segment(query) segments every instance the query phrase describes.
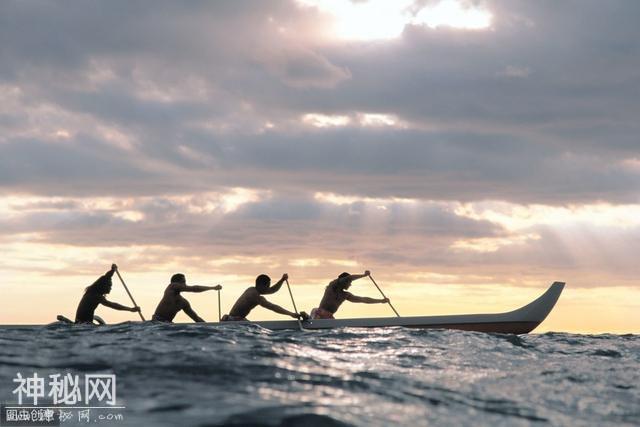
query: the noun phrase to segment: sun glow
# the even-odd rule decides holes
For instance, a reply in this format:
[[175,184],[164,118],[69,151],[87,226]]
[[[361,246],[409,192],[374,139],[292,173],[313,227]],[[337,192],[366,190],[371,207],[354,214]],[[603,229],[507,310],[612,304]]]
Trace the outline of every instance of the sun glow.
[[451,246],[451,249],[456,250],[463,250],[484,253],[495,252],[506,246],[523,245],[532,240],[538,240],[542,239],[539,235],[532,233],[521,235],[515,235],[511,237],[497,238],[487,238],[465,239],[455,241]]
[[367,197],[351,196],[332,193],[317,192],[313,195],[315,200],[325,203],[330,203],[336,205],[347,205],[357,203],[367,203],[372,204],[379,208],[391,203],[398,204],[413,205],[419,202],[415,199],[397,198],[377,198]]
[[512,232],[525,229],[538,225],[564,226],[569,225],[584,224],[601,227],[634,228],[640,226],[640,204],[613,205],[604,203],[575,206],[558,207],[543,205],[517,205],[504,202],[492,201],[462,204],[455,208],[455,213],[460,216],[466,217],[476,220],[487,220],[501,225]]
[[362,112],[356,112],[349,115],[329,115],[317,113],[308,113],[301,116],[300,120],[305,125],[320,128],[343,127],[353,125],[355,126],[379,128],[384,127],[393,127],[406,129],[410,126],[393,114],[370,113]]
[[399,37],[407,25],[426,26],[433,29],[444,27],[469,30],[479,30],[488,28],[491,24],[492,16],[489,12],[465,1],[455,0],[444,0],[429,6],[421,7],[412,0],[398,0],[394,1],[382,0],[355,1],[345,0],[297,0],[303,6],[314,7],[331,16],[333,24],[330,32],[333,37],[350,40],[376,40],[391,39]]
[[460,2],[452,0],[445,0],[432,7],[424,8],[417,13],[413,22],[415,24],[424,24],[431,28],[447,27],[470,30],[475,30],[486,29],[491,25],[492,15],[488,12],[484,10],[476,9],[469,5],[465,5]]
[[350,117],[343,115],[326,115],[320,114],[310,113],[302,116],[302,122],[308,125],[319,128],[335,127],[339,127],[348,125],[351,121]]

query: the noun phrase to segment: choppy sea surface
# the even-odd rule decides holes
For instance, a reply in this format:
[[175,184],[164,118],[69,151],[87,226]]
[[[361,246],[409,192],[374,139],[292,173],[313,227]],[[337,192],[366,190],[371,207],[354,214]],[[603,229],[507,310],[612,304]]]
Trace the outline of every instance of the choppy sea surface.
[[[54,325],[24,328],[0,327],[0,403],[16,403],[17,371],[25,378],[36,372],[41,378],[56,375],[115,374],[118,410],[91,410],[92,425],[215,426],[316,426],[537,425],[640,425],[640,335],[580,335],[564,333],[550,333],[519,336],[455,331],[393,328],[363,329],[346,328],[323,331],[271,331],[255,326],[226,325],[222,326],[125,323],[103,327]],[[98,414],[120,413],[121,419],[97,419]],[[61,425],[85,424],[75,416]]]

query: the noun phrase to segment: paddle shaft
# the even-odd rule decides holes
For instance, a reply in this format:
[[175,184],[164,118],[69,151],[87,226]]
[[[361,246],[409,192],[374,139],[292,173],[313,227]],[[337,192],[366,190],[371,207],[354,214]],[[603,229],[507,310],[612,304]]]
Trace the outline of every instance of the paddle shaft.
[[220,290],[217,290],[218,298],[218,311],[219,323],[221,320],[221,299]]
[[[118,270],[116,270],[116,274],[117,274],[127,293],[135,307],[139,307],[138,306],[128,288],[121,276]],[[145,321],[145,319],[140,310],[138,313],[142,321]]]
[[[296,315],[299,315],[292,293],[288,280],[287,278],[285,281],[290,295]],[[302,331],[304,330],[301,323],[299,316],[297,319],[300,330]]]
[[[379,291],[383,298],[387,299],[387,298],[381,289],[375,281],[371,275],[368,276]],[[397,316],[398,317],[400,317],[399,313],[396,310],[393,306],[389,300],[388,303],[389,305]]]

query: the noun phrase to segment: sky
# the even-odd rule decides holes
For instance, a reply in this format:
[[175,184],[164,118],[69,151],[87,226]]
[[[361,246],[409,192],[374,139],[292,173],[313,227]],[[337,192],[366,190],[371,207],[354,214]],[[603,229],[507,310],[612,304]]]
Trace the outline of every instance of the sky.
[[[288,272],[298,308],[308,311],[319,302],[325,285],[343,271],[358,273],[368,269],[402,315],[503,312],[528,303],[556,280],[568,283],[559,303],[538,331],[601,333],[640,333],[640,138],[640,57],[639,2],[628,1],[358,0],[222,1],[0,1],[0,275],[0,323],[49,323],[60,313],[72,318],[84,288],[116,263],[146,317],[150,317],[172,273],[183,272],[190,284],[222,284],[223,312],[263,272],[275,279]],[[344,304],[337,317],[393,316],[388,305]],[[187,296],[195,310],[207,320],[217,320],[217,294],[211,292]],[[100,308],[97,313],[110,322],[135,320],[135,314]],[[354,294],[380,297],[372,282],[362,278],[351,287]],[[109,299],[131,305],[117,279]],[[268,299],[291,309],[285,289]],[[259,307],[249,317],[254,320],[279,318]]]

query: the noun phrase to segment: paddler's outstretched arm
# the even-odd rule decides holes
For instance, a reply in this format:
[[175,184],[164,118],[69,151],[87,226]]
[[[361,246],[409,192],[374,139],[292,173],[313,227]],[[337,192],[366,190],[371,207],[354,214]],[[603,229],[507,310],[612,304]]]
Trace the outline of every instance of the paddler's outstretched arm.
[[337,278],[337,283],[343,283],[343,282],[348,280],[349,281],[357,280],[362,278],[370,276],[370,272],[371,271],[367,270],[362,274],[354,274],[338,279]]
[[108,301],[105,297],[100,303],[105,306],[116,310],[123,311],[137,312],[140,311],[140,307],[128,307],[114,302]]
[[282,277],[277,283],[273,285],[267,290],[262,293],[262,294],[266,295],[267,294],[273,294],[279,291],[279,290],[283,284],[288,278],[288,274],[284,273]]
[[298,318],[300,316],[295,313],[294,313],[268,301],[264,298],[260,297],[259,301],[259,305],[270,310],[280,314],[287,315],[294,318]]
[[196,312],[191,308],[190,304],[187,304],[183,309],[184,312],[195,322],[205,322],[205,320],[198,316]]
[[210,286],[203,286],[197,285],[191,286],[184,284],[178,283],[174,283],[170,286],[175,290],[179,292],[189,292],[198,293],[211,290],[218,290],[222,289],[222,285]]
[[348,301],[356,303],[365,303],[367,304],[386,303],[390,302],[388,298],[380,299],[371,298],[367,297],[356,296],[350,293],[346,292],[345,293],[347,294],[346,299]]

